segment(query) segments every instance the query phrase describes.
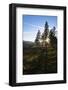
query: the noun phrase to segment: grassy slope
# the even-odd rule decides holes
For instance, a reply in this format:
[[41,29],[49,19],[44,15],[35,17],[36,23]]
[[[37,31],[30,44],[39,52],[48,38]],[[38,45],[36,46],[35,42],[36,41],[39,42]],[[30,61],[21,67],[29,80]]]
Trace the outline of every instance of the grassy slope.
[[47,51],[44,47],[44,50],[43,48],[35,47],[33,48],[24,48],[24,52],[23,63],[24,68],[23,69],[23,73],[26,74],[38,74],[51,73],[56,73],[57,71],[57,53],[56,49],[52,47],[48,47]]

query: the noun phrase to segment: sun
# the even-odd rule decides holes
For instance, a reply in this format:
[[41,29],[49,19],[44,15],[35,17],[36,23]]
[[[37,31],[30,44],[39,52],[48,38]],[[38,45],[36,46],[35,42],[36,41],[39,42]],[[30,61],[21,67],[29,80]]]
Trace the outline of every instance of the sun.
[[50,39],[47,37],[45,41],[49,44],[50,43]]

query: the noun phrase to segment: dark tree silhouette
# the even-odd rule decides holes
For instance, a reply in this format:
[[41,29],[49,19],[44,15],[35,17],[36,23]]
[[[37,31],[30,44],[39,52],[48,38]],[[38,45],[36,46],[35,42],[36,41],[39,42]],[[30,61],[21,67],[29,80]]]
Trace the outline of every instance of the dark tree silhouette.
[[40,41],[39,43],[40,35],[40,30],[38,30],[35,41],[36,45],[39,45]]
[[55,34],[56,30],[55,32],[56,28],[54,27],[53,26],[52,33],[53,31],[53,35],[55,38]]
[[47,37],[49,32],[49,26],[47,21],[46,20],[45,27],[44,31],[42,35],[42,38],[44,41]]
[[56,33],[55,32],[56,28],[54,26],[53,29],[51,29],[49,34],[50,42],[52,46],[56,46],[57,44],[57,37],[55,35]]

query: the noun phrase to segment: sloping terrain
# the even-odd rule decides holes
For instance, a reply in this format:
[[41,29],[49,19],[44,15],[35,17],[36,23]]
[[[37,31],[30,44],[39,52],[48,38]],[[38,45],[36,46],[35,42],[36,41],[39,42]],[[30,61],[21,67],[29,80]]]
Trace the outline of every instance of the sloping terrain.
[[29,47],[25,47],[24,45],[23,52],[23,73],[24,75],[29,74],[37,74],[52,73],[57,73],[57,52],[56,48],[55,48],[51,46],[47,48],[45,47],[46,48],[38,47],[31,47],[31,44]]

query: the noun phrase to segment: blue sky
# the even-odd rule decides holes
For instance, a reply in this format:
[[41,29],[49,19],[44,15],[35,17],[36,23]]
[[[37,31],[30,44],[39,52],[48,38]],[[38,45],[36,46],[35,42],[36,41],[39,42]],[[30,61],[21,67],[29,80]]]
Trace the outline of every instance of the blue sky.
[[37,33],[38,31],[39,29],[41,33],[44,31],[45,22],[47,21],[49,26],[49,29],[53,28],[54,25],[57,29],[57,16],[45,16],[31,15],[24,15],[22,16],[22,20],[23,24],[22,22],[23,26],[23,33],[24,31],[23,36],[23,40],[28,41],[34,41]]

